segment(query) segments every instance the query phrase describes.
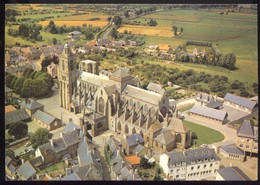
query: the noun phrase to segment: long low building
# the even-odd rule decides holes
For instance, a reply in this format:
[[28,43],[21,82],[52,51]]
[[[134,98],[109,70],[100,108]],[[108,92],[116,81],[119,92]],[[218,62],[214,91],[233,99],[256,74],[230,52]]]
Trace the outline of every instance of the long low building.
[[11,112],[6,113],[5,116],[5,124],[7,130],[11,124],[21,121],[29,121],[31,119],[27,112],[23,109],[19,109]]
[[214,122],[219,124],[223,124],[227,122],[227,118],[228,116],[227,112],[210,108],[206,107],[207,106],[203,106],[197,105],[196,104],[189,110],[188,114],[194,117],[195,117],[209,121]]
[[225,158],[227,158],[241,161],[242,163],[245,159],[245,155],[244,151],[237,147],[233,144],[231,145],[221,146],[220,149],[220,154]]
[[228,167],[220,169],[217,171],[216,180],[233,181],[250,181],[251,179],[242,171],[237,167],[235,166],[231,166],[233,167]]
[[32,119],[36,122],[40,124],[42,126],[46,128],[51,131],[52,130],[56,129],[60,127],[61,127],[61,120],[57,118],[56,118],[49,114],[40,110],[38,110],[32,115]]
[[257,110],[257,103],[241,97],[228,93],[227,93],[224,98],[224,104],[229,105],[227,106],[231,106],[237,109],[244,111],[248,113],[251,113]]

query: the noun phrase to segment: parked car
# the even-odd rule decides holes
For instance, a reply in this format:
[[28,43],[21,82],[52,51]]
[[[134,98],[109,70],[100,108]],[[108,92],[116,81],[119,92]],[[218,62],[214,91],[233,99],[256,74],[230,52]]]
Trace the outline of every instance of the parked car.
[[25,149],[26,151],[26,153],[28,153],[34,150],[35,149],[29,148],[31,149]]
[[21,152],[19,156],[21,156],[27,153],[25,152]]
[[200,147],[205,148],[209,145],[206,144],[202,144],[201,146],[200,144]]
[[28,142],[23,146],[27,147],[31,145],[31,142]]

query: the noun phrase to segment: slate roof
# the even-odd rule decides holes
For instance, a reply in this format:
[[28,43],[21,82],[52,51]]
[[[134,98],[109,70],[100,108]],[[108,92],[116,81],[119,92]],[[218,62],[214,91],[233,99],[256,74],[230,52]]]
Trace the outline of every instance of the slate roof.
[[127,85],[122,94],[126,96],[132,97],[132,98],[141,100],[148,103],[156,105],[159,105],[160,101],[161,101],[163,96],[160,94],[150,91],[146,90],[136,87],[129,85]]
[[6,155],[5,158],[5,164],[6,166],[9,165],[12,160],[12,158],[10,156]]
[[60,179],[63,181],[74,181],[83,180],[79,175],[77,172],[75,172],[67,176],[65,176],[62,178]]
[[204,106],[196,105],[196,104],[188,111],[191,113],[192,113],[208,117],[216,119],[221,121],[225,121],[224,120],[227,115],[227,112],[223,111],[210,108]]
[[144,143],[144,140],[140,134],[134,134],[127,136],[126,141],[129,146],[139,145],[137,144],[141,143]]
[[235,166],[231,166],[233,167],[228,167],[217,170],[217,172],[225,179],[223,180],[232,181],[247,181],[251,180],[244,172],[237,167]]
[[71,132],[76,129],[76,130],[80,129],[80,126],[74,123],[70,122],[71,123],[68,123],[62,132],[64,133]]
[[67,147],[70,146],[79,142],[79,138],[78,131],[76,130],[73,131],[68,133],[63,134],[63,138],[64,142]]
[[252,109],[256,106],[256,102],[251,101],[247,99],[241,97],[228,93],[227,93],[224,98],[225,101],[228,101],[236,104],[247,108]]
[[142,151],[143,151],[144,147],[145,146],[143,146],[139,144],[135,146],[131,149],[132,153],[134,153],[135,155],[136,152],[139,153]]
[[32,117],[37,119],[44,123],[49,125],[50,124],[56,119],[56,118],[51,115],[40,110],[37,110],[32,116]]
[[191,130],[184,124],[182,120],[175,117],[172,117],[168,126],[166,127],[169,129],[174,132],[181,133],[185,133]]
[[211,108],[216,109],[222,106],[222,103],[217,101],[215,102],[211,102],[206,104],[207,107]]
[[43,105],[34,100],[30,98],[27,100],[29,100],[27,104],[26,101],[26,100],[19,104],[22,106],[25,107],[25,108],[30,110],[38,108],[43,107]]
[[170,159],[168,163],[168,165],[171,164],[175,164],[183,162],[186,162],[186,164],[191,164],[192,160],[193,161],[195,162],[199,160],[203,161],[204,159],[208,159],[213,158],[216,162],[216,160],[219,161],[220,159],[216,154],[214,149],[204,148],[200,148],[196,149],[188,150],[185,152],[185,154],[182,152],[177,152],[173,151],[173,152],[166,154],[168,155]]
[[81,32],[77,31],[72,31],[74,32],[70,32],[70,34],[81,34]]
[[83,81],[85,81],[89,83],[93,84],[97,86],[106,85],[112,85],[115,83],[111,81],[110,81],[107,76],[101,76],[94,74],[78,70],[80,71],[78,71],[79,73],[79,78]]
[[113,76],[120,78],[121,78],[125,77],[130,76],[129,71],[129,69],[128,68],[118,67],[117,69],[113,74]]
[[238,136],[242,137],[255,138],[254,132],[254,128],[252,123],[248,120],[244,120],[242,124],[238,130],[237,133]]
[[12,164],[11,163],[8,167],[9,170],[13,173],[16,171],[17,167]]
[[92,157],[91,155],[91,151],[88,150],[88,144],[86,140],[82,140],[84,141],[80,143],[78,149],[77,148],[78,152],[78,157],[80,167],[81,166],[86,166],[92,163],[93,163]]
[[149,90],[163,95],[165,91],[163,87],[161,85],[151,82],[150,82],[147,87],[147,90]]
[[227,145],[225,146],[221,146],[221,149],[228,153],[232,154],[243,155],[244,157],[244,151],[234,145]]
[[8,125],[16,122],[25,120],[30,119],[30,117],[27,112],[23,109],[18,109],[20,110],[14,110],[16,111],[9,112],[5,114],[5,125]]
[[35,157],[29,161],[33,166],[37,167],[41,165],[42,163],[43,165],[43,161],[41,156],[37,156],[39,157]]
[[[48,155],[53,152],[53,150],[52,146],[50,142],[49,142],[47,143],[46,143],[38,147],[38,148],[40,151],[43,157],[46,157],[44,156]],[[48,151],[48,152],[46,155],[45,152]]]
[[64,141],[63,138],[59,138],[57,139],[53,139],[53,151],[57,153],[61,151],[66,149],[66,146]]
[[104,86],[104,90],[105,90],[108,96],[110,96],[118,91],[117,90],[115,83],[114,85],[108,85]]
[[159,135],[155,138],[153,139],[159,143],[164,144],[162,145],[167,145],[174,141],[175,140],[173,135],[171,131],[167,129],[163,131],[160,131]]
[[24,163],[17,169],[17,173],[19,174],[27,180],[35,174],[36,174],[36,170],[35,169],[31,164],[29,161],[27,161]]

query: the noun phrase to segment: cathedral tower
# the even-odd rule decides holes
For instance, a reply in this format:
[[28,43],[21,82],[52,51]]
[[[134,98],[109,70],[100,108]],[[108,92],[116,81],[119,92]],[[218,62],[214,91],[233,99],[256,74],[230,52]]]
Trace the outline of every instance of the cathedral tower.
[[76,57],[72,52],[70,47],[68,43],[67,42],[64,46],[62,54],[59,57],[59,73],[58,77],[59,83],[59,99],[60,107],[62,107],[70,111],[70,105],[72,100],[72,96],[74,92],[76,92],[77,73],[76,64]]

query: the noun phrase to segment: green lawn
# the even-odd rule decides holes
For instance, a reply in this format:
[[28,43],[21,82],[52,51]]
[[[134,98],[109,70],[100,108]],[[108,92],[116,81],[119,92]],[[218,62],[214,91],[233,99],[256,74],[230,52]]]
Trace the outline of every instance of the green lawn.
[[198,138],[197,140],[196,138],[196,145],[194,145],[198,147],[202,144],[211,144],[213,143],[222,141],[224,138],[223,134],[217,131],[210,128],[199,125],[188,121],[184,120],[184,124],[190,128],[191,132],[195,132]]
[[193,104],[191,105],[189,105],[180,109],[177,109],[181,112],[182,112],[186,111],[190,109],[195,105]]

